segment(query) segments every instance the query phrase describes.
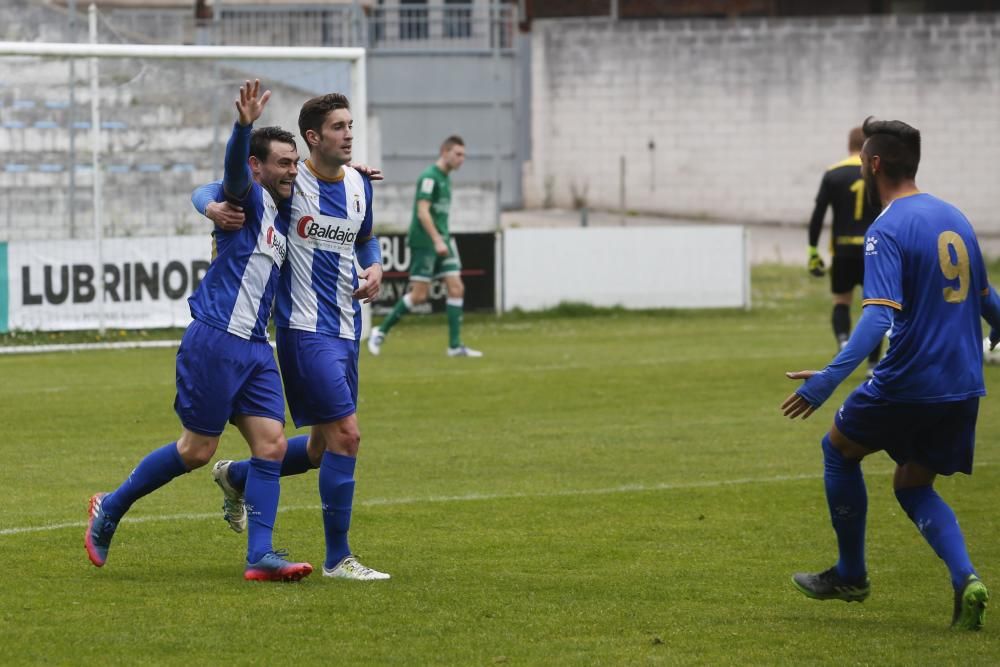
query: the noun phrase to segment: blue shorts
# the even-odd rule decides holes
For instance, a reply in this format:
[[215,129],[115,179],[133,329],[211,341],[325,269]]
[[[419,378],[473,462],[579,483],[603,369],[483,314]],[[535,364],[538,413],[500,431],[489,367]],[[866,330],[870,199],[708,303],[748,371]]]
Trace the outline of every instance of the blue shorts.
[[917,463],[941,475],[950,475],[956,472],[972,473],[975,445],[975,431],[979,401],[978,397],[942,403],[893,403],[872,395],[867,381],[852,392],[835,416],[835,424],[838,430],[850,439],[874,451],[885,450],[897,464]]
[[355,413],[357,406],[359,342],[328,335],[287,328],[278,328],[276,338],[278,355],[292,419],[297,428],[337,421]]
[[222,434],[227,422],[237,415],[259,416],[274,419],[284,424],[285,411],[280,377],[274,355],[269,343],[248,340],[194,320],[186,330],[176,356],[176,395],[174,407],[184,427],[199,434],[214,436]]

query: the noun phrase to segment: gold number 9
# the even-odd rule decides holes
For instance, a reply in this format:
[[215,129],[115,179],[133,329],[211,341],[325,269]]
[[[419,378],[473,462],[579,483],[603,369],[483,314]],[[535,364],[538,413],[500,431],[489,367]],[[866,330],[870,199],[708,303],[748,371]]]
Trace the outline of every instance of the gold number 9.
[[[943,275],[948,280],[959,280],[958,289],[948,286],[943,289],[943,299],[949,303],[961,303],[967,298],[969,287],[970,272],[968,250],[962,238],[956,233],[952,231],[941,232],[938,238],[938,251],[940,267]],[[954,248],[955,258],[954,262],[949,248]]]

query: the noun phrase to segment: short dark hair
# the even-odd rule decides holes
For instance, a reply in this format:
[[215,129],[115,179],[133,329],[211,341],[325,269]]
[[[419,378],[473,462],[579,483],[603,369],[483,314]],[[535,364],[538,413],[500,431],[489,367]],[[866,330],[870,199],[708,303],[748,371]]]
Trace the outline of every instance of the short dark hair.
[[864,122],[862,128],[866,139],[866,153],[871,156],[878,155],[886,176],[892,180],[913,179],[916,175],[920,159],[920,132],[915,128],[899,120],[883,121],[876,120],[870,115]]
[[328,113],[337,109],[350,109],[350,104],[347,97],[338,93],[331,93],[308,99],[301,108],[298,120],[300,134],[307,142],[306,135],[307,129],[320,132]]
[[865,140],[865,136],[862,128],[859,126],[851,129],[849,133],[848,144],[848,150],[852,152],[859,151],[862,149]]
[[463,139],[457,135],[451,135],[445,139],[440,148],[440,152],[443,153],[452,148],[453,146],[458,145],[465,146]]
[[297,148],[294,136],[289,132],[277,126],[268,126],[257,128],[252,131],[250,139],[250,155],[263,162],[266,161],[271,151],[271,142],[277,141],[291,145],[293,148]]

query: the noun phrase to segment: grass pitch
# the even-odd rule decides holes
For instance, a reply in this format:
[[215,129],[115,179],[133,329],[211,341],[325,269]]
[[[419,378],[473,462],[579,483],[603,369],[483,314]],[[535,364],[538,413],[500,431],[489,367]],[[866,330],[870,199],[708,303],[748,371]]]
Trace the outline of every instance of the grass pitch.
[[[810,421],[783,421],[777,406],[794,387],[782,371],[822,367],[834,352],[825,281],[811,281],[797,269],[766,267],[755,270],[753,311],[632,313],[568,308],[543,316],[467,317],[467,341],[488,355],[478,360],[446,358],[443,318],[408,318],[391,336],[377,360],[362,352],[360,420],[364,433],[350,543],[365,563],[393,574],[392,581],[358,584],[311,577],[298,584],[252,584],[241,581],[245,539],[230,532],[217,511],[222,501],[206,466],[138,502],[119,529],[104,569],[92,568],[82,546],[88,495],[115,487],[146,452],[176,437],[172,350],[117,351],[0,357],[0,461],[0,555],[0,664],[460,664],[999,664],[998,614],[977,634],[950,631],[951,595],[947,572],[893,500],[888,457],[877,455],[864,465],[869,488],[869,560],[874,595],[862,605],[808,600],[791,588],[791,572],[830,566],[837,556],[822,489],[819,443],[838,403],[862,377],[857,373]],[[981,404],[976,475],[939,480],[938,489],[958,513],[978,570],[1000,601],[1000,453],[1000,413],[992,396]],[[324,551],[315,473],[284,479],[275,543],[319,568]],[[219,450],[222,458],[244,457],[247,446],[229,429]],[[997,367],[987,367],[988,388],[1000,382]]]

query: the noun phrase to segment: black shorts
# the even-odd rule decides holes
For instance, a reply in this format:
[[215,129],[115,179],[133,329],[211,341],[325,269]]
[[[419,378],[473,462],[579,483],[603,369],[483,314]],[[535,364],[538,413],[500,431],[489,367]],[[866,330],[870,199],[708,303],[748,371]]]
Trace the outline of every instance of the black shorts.
[[830,274],[831,280],[831,292],[835,294],[850,292],[856,286],[863,286],[864,276],[864,257],[843,256],[833,255]]

